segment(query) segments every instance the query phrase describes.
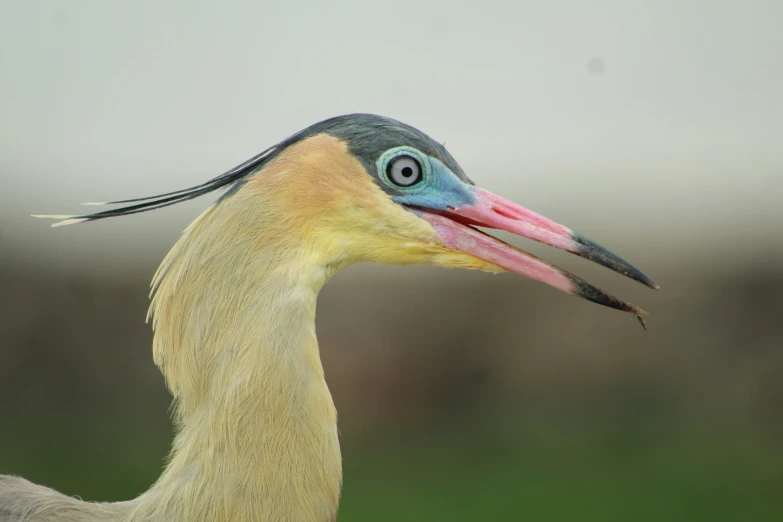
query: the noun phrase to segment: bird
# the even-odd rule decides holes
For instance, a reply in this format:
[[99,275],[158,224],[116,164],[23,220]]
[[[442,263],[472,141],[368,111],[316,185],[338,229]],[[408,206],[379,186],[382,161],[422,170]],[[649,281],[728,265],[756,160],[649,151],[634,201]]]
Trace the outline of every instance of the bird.
[[148,318],[153,328],[153,357],[173,397],[175,433],[170,455],[159,479],[137,499],[113,503],[85,502],[14,476],[0,475],[0,519],[7,521],[152,521],[324,522],[336,520],[342,484],[342,470],[336,410],[325,379],[315,331],[316,299],[321,288],[337,271],[358,262],[401,265],[429,265],[523,275],[570,294],[639,317],[647,314],[641,308],[612,296],[584,280],[492,236],[480,228],[505,231],[578,255],[655,289],[659,288],[648,275],[602,246],[560,224],[475,185],[443,145],[417,129],[391,118],[369,114],[346,114],[321,121],[298,132],[234,168],[202,184],[156,196],[108,202],[109,209],[82,215],[35,216],[58,219],[52,226],[70,225],[154,210],[226,189],[189,225],[161,263],[153,278]]

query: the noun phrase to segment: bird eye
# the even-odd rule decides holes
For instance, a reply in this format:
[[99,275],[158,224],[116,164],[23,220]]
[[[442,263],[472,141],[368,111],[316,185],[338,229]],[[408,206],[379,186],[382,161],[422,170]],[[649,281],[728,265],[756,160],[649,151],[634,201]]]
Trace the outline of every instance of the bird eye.
[[410,156],[402,155],[393,159],[387,166],[387,176],[390,181],[399,186],[404,187],[409,187],[421,181],[422,177],[422,170],[418,161]]

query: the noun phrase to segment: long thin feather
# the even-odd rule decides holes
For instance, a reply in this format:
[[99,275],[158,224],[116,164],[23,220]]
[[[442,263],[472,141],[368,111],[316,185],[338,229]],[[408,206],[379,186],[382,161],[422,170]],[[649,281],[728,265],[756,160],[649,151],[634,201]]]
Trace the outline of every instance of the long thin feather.
[[112,217],[116,217],[154,210],[196,198],[232,184],[246,177],[259,169],[281,150],[278,144],[267,149],[241,164],[206,182],[186,189],[146,197],[98,203],[87,202],[81,204],[90,206],[99,205],[111,205],[135,203],[118,208],[80,215],[35,215],[32,217],[60,220],[51,227],[65,226]]

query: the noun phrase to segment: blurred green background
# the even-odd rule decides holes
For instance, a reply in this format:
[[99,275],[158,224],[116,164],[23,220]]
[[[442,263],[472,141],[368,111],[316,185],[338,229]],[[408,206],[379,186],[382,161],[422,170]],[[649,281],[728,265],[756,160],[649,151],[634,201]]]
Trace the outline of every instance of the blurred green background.
[[202,182],[320,118],[360,110],[397,117],[444,141],[474,181],[603,243],[651,274],[663,289],[656,293],[567,254],[502,236],[650,311],[647,331],[623,314],[574,299],[520,277],[407,267],[355,266],[335,276],[319,297],[317,325],[327,380],[338,408],[346,477],[339,521],[386,520],[783,521],[783,209],[783,43],[780,2],[490,2],[424,6],[402,1],[396,11],[357,2],[284,6],[137,2],[133,7],[94,1],[4,4],[0,24],[3,111],[0,128],[0,469],[88,500],[126,500],[144,491],[159,476],[171,441],[170,398],[151,357],[151,328],[144,324],[150,276],[181,230],[208,204],[207,200],[120,220],[52,230],[28,214],[78,212],[77,202],[157,194]]

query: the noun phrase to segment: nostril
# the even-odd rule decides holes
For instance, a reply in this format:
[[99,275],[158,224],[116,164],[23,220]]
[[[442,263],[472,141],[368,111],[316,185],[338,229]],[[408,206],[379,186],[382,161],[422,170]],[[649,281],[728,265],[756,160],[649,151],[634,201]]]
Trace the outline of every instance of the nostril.
[[508,212],[501,208],[493,207],[492,208],[492,209],[495,213],[507,218],[516,220],[518,217]]
[[449,205],[447,206],[448,210],[452,211],[456,211],[456,207]]

